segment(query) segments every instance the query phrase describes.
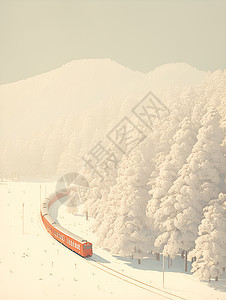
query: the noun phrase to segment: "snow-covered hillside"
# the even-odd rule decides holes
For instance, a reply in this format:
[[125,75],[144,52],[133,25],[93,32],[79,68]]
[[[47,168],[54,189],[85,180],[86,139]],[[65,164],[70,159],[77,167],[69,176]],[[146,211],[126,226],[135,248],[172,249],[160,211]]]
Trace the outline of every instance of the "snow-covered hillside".
[[2,117],[3,135],[16,137],[16,133],[20,132],[20,135],[28,135],[52,122],[56,123],[56,118],[68,116],[72,111],[77,117],[85,111],[89,111],[97,106],[101,101],[106,102],[116,99],[122,101],[126,94],[130,93],[143,82],[145,75],[141,73],[133,71],[114,62],[108,59],[102,60],[85,60],[73,61],[59,68],[46,73],[24,80],[0,86],[0,93]]
[[[154,290],[157,294],[150,292],[111,275],[99,269],[63,246],[50,237],[41,223],[39,214],[40,192],[40,184],[43,198],[45,194],[45,185],[47,194],[55,189],[55,183],[47,182],[1,182],[0,187],[0,208],[2,213],[0,223],[4,238],[4,242],[0,248],[0,275],[1,279],[0,298],[7,300],[15,299],[20,300],[65,299],[70,300],[80,298],[84,300],[91,299],[98,300],[107,299],[112,300],[124,298],[134,300],[157,299],[178,299],[171,295],[162,298],[160,291]],[[94,246],[94,258],[104,265],[162,290],[162,261],[156,261],[154,254],[148,257],[138,265],[135,259],[113,256],[108,252],[98,247],[95,242],[95,237],[90,230],[93,220],[86,221],[84,216],[78,212],[76,216],[67,212],[67,207],[58,201],[51,210],[52,215],[56,217],[61,225],[93,242]],[[210,286],[206,283],[200,282],[191,276],[190,271],[186,276],[183,272],[183,260],[179,255],[169,269],[165,258],[165,291],[189,300],[200,300],[225,299],[225,276],[218,282],[213,282]],[[23,219],[24,221],[24,235],[23,232]],[[22,208],[24,203],[24,215]],[[105,269],[112,273],[109,269]]]
[[[87,164],[84,174],[89,180],[91,188],[86,198],[86,209],[95,220],[92,230],[98,236],[98,244],[115,254],[124,256],[135,255],[141,258],[151,251],[156,253],[161,252],[173,259],[180,253],[185,253],[185,272],[187,272],[187,256],[193,263],[193,272],[201,279],[217,281],[224,272],[226,265],[226,237],[224,233],[226,229],[225,195],[226,191],[225,128],[226,78],[224,72],[219,71],[209,75],[200,85],[194,88],[184,89],[175,94],[176,101],[172,102],[169,106],[170,113],[157,118],[152,111],[151,117],[153,121],[151,130],[135,116],[131,117],[140,131],[128,129],[115,143],[116,147],[109,147],[108,150],[117,162],[112,171],[112,161],[106,159],[96,163],[93,168]],[[95,153],[91,151],[88,156],[93,163]],[[203,229],[205,222],[210,227],[209,232]],[[214,213],[211,218],[207,213],[211,209]],[[136,141],[131,151],[131,141]],[[140,139],[143,133],[148,135]],[[117,152],[123,148],[121,155]],[[222,209],[218,209],[221,202]],[[167,95],[171,98],[172,94]]]
[[[69,172],[78,172],[84,176],[89,185],[83,200],[85,204],[84,208],[93,219],[92,230],[96,237],[99,246],[124,257],[135,256],[139,259],[144,259],[148,253],[161,253],[173,259],[179,255],[185,255],[185,273],[188,269],[188,259],[192,261],[192,270],[199,279],[218,281],[225,273],[226,241],[225,237],[226,223],[225,199],[226,189],[226,156],[225,120],[226,108],[226,70],[205,74],[185,64],[170,64],[158,68],[150,74],[146,75],[132,71],[108,60],[91,60],[71,63],[55,71],[24,81],[0,87],[0,91],[4,97],[2,104],[6,109],[3,113],[3,130],[10,135],[0,145],[1,177],[22,176],[33,177],[40,175],[47,177],[61,176]],[[23,126],[31,127],[25,133],[26,139],[20,135]],[[71,201],[69,209],[72,213],[76,210],[76,202]],[[75,94],[80,97],[81,106],[72,101]],[[29,138],[28,133],[34,132],[34,124],[41,128]],[[31,107],[28,111],[21,111],[20,108]],[[61,96],[64,90],[67,96],[67,100]],[[62,109],[60,118],[55,118],[58,112]],[[31,96],[32,102],[26,107]],[[12,102],[17,103],[12,109]],[[89,112],[82,111],[89,107]],[[45,109],[46,116],[41,113]],[[4,126],[10,127],[8,132]],[[46,125],[51,120],[51,126]],[[9,105],[6,101],[8,96]],[[32,109],[34,105],[34,116]]]
[[[42,165],[40,154],[46,161],[48,149],[55,147],[55,154],[60,165],[65,164],[65,156],[68,161],[68,156],[65,152],[75,152],[77,157],[80,150],[87,151],[95,141],[104,137],[107,129],[111,129],[120,117],[124,117],[127,112],[150,90],[157,93],[164,102],[174,99],[168,95],[185,86],[197,85],[204,78],[205,73],[197,70],[186,64],[169,64],[162,66],[147,74],[133,71],[109,59],[98,59],[94,60],[87,60],[73,61],[55,70],[24,80],[0,86],[1,128],[0,138],[1,142],[0,151],[0,159],[4,160],[13,165],[13,170],[10,166],[3,172],[6,176],[13,172],[22,174],[47,173],[52,175],[56,173],[56,167]],[[14,162],[13,156],[25,165],[33,165],[29,170],[20,166]],[[62,132],[64,137],[59,150],[56,140],[62,140]],[[67,169],[59,166],[58,171],[63,173]],[[56,164],[55,159],[51,159],[50,165]],[[27,153],[26,157],[20,156],[23,151]],[[71,144],[69,147],[67,139],[70,139]],[[59,154],[63,155],[60,163]]]
[[148,81],[151,82],[151,88],[153,87],[154,89],[159,90],[167,89],[171,87],[195,86],[200,83],[203,79],[206,73],[204,71],[200,71],[189,65],[185,63],[173,63],[169,64],[166,64],[158,67],[148,74]]

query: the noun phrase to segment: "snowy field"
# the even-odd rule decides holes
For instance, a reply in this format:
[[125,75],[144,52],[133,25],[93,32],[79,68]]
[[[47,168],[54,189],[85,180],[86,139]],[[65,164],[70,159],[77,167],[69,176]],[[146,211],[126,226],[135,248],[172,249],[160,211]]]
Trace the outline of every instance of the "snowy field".
[[[0,190],[1,200],[0,204],[1,214],[0,222],[2,235],[0,253],[0,276],[1,280],[0,299],[8,300],[15,299],[21,300],[61,299],[98,299],[168,299],[163,297],[145,290],[113,276],[95,267],[96,263],[82,258],[60,244],[48,235],[41,223],[39,214],[40,194],[40,184],[43,198],[45,194],[45,185],[47,194],[54,190],[54,183],[32,182],[0,182]],[[139,266],[136,260],[113,256],[108,252],[95,245],[95,238],[89,229],[93,220],[86,221],[84,216],[80,214],[74,215],[68,213],[65,205],[58,202],[52,207],[51,212],[62,226],[83,237],[93,243],[94,253],[93,258],[107,267],[146,283],[162,289],[162,261],[156,261],[154,256],[143,260]],[[181,257],[177,257],[169,269],[165,258],[165,291],[187,299],[226,299],[226,274],[217,282],[199,282],[190,273],[186,274],[183,272],[184,262]],[[167,295],[169,299],[180,299],[175,297]],[[23,216],[23,202],[24,204],[24,219]],[[24,234],[23,231],[23,218],[24,220]]]

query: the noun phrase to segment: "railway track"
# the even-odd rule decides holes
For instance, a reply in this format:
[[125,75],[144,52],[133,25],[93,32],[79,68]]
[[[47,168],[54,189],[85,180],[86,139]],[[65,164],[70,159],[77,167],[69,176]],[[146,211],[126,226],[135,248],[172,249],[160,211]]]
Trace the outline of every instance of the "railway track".
[[[86,262],[96,268],[106,273],[127,283],[147,291],[153,294],[160,296],[165,299],[175,300],[179,299],[184,300],[188,300],[175,294],[168,292],[136,279],[124,274],[105,265],[97,261],[91,257],[85,258],[82,257],[78,255],[78,256],[81,260]],[[38,217],[41,225],[44,230],[48,236],[49,237],[55,242],[57,241],[52,237],[52,236],[47,233],[43,224],[41,220],[40,214],[38,214]],[[61,245],[65,247],[62,243]]]
[[129,276],[124,274],[109,267],[97,261],[91,257],[87,258],[86,257],[86,261],[93,266],[111,275],[128,283],[138,287],[147,291],[153,293],[166,299],[177,300],[175,299],[187,300],[187,299],[177,295],[173,293],[168,292],[162,289],[158,288]]
[[[105,265],[97,261],[92,257],[88,257],[84,258],[83,257],[78,255],[78,257],[79,257],[94,267],[110,275],[130,284],[134,286],[138,287],[151,293],[159,296],[165,299],[178,300],[178,299],[185,300],[187,300],[186,299],[173,293],[168,292],[164,290],[136,279],[130,276],[124,274]],[[44,227],[43,222],[42,223],[40,216],[39,218],[43,228]],[[64,246],[70,250],[73,251],[73,250],[68,248],[66,245],[61,243]],[[54,240],[55,241],[57,240],[51,235],[50,235]]]

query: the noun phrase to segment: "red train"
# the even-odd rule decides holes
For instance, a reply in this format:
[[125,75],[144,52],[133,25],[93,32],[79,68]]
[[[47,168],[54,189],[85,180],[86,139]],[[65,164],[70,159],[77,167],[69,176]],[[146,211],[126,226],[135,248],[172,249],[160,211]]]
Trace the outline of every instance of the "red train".
[[45,199],[42,201],[40,210],[41,216],[42,221],[47,230],[53,238],[54,238],[65,246],[83,257],[92,256],[92,244],[88,242],[80,237],[74,234],[62,227],[53,220],[49,213],[49,207],[57,200],[66,196],[70,193],[70,190],[64,189],[50,195]]

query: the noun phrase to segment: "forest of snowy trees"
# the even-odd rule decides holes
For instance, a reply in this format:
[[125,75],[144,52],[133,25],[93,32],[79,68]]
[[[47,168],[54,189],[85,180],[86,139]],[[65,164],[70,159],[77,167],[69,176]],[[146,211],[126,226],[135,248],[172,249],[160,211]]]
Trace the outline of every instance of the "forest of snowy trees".
[[10,141],[0,147],[1,177],[22,176],[28,177],[43,176],[48,177],[59,176],[66,173],[80,170],[84,164],[83,157],[102,138],[108,150],[116,154],[117,164],[100,179],[87,164],[81,173],[89,180],[90,188],[86,194],[84,209],[95,220],[93,229],[98,239],[98,244],[116,254],[123,256],[132,256],[140,259],[150,253],[162,253],[172,259],[182,251],[192,262],[192,271],[198,278],[206,280],[218,279],[226,266],[226,184],[225,180],[226,160],[225,116],[226,112],[226,72],[218,71],[208,74],[198,86],[162,90],[158,95],[169,110],[158,117],[154,116],[151,129],[130,113],[129,117],[145,137],[132,149],[126,149],[126,139],[123,152],[107,140],[106,136],[122,117],[126,116],[142,97],[144,93],[138,93],[115,105],[110,101],[99,107],[93,112],[84,114],[80,116],[72,114],[66,118],[59,119],[52,127],[41,131],[28,140],[18,140],[13,145]]
[[155,120],[152,129],[147,133],[147,137],[136,147],[131,152],[123,154],[116,169],[100,181],[90,175],[88,170],[85,174],[90,180],[91,188],[84,207],[95,220],[93,230],[98,238],[98,244],[116,254],[123,256],[133,255],[139,259],[150,253],[162,253],[168,257],[173,258],[181,252],[185,255],[185,268],[187,272],[187,258],[192,261],[192,271],[198,278],[206,280],[218,279],[226,266],[226,185],[225,181],[226,161],[225,153],[226,147],[225,131],[226,93],[226,73],[218,71],[212,74],[208,74],[205,80],[195,88],[185,89],[174,94],[174,99],[169,106],[170,114]]

